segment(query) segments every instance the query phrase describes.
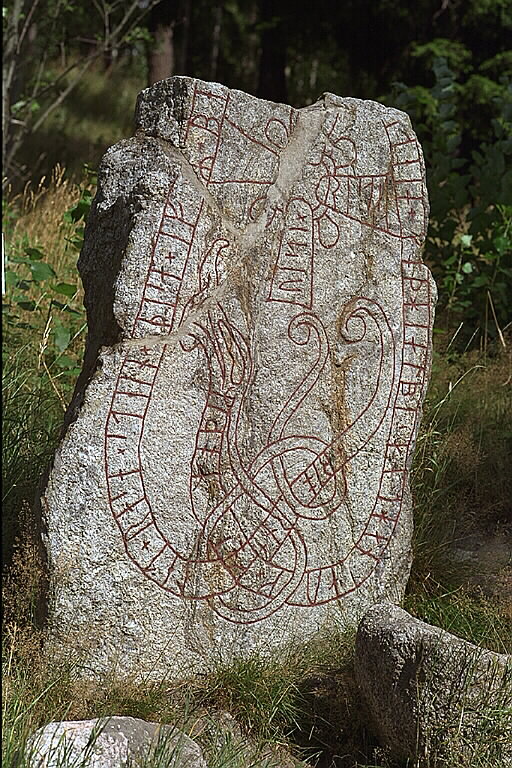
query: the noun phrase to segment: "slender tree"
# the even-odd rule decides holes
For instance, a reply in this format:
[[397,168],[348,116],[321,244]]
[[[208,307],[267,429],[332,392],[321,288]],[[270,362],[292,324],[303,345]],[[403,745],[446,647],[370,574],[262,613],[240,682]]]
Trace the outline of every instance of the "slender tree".
[[286,66],[286,30],[283,16],[275,12],[279,9],[279,3],[275,3],[274,0],[260,0],[261,49],[257,95],[263,98],[278,102],[287,102],[288,98],[285,70]]
[[148,19],[148,27],[151,37],[148,47],[148,79],[149,85],[169,77],[175,72],[175,29],[177,18],[177,3],[167,0],[158,4],[150,11]]
[[[81,82],[85,74],[97,60],[105,59],[110,52],[118,50],[129,43],[147,13],[163,0],[110,0],[92,0],[90,5],[54,0],[6,0],[3,5],[4,20],[3,39],[4,44],[2,113],[2,157],[4,172],[3,185],[13,177],[20,176],[23,172],[17,161],[20,149]],[[83,29],[89,30],[89,39],[83,36]],[[72,55],[66,56],[65,52],[70,46]]]

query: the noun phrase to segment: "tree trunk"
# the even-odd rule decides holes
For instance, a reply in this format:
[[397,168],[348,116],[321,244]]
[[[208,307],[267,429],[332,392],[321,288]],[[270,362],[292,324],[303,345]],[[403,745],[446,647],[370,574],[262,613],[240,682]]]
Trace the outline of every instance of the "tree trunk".
[[278,102],[287,102],[287,88],[285,75],[286,59],[286,37],[284,21],[282,16],[277,16],[274,9],[279,13],[279,4],[271,0],[260,0],[260,22],[264,25],[261,37],[261,52],[259,72],[259,81],[256,95],[262,98]]
[[183,0],[177,5],[180,9],[179,14],[179,22],[177,25],[175,64],[175,74],[189,74],[187,70],[188,69],[189,37],[191,17],[191,0]]
[[213,82],[217,75],[217,70],[219,55],[222,20],[222,13],[223,9],[221,4],[218,4],[214,9],[213,15],[214,17],[214,24],[212,34],[212,44],[210,66],[210,78]]
[[175,16],[175,3],[170,0],[165,0],[154,7],[151,11],[149,17],[148,27],[153,39],[148,46],[148,84],[151,85],[156,82],[170,77],[175,72],[175,42],[174,38]]
[[23,0],[15,0],[4,28],[4,48],[2,81],[2,163],[6,176],[9,169],[10,162],[11,124],[11,105],[15,98],[14,92],[18,53],[17,49],[19,40],[19,28],[21,24],[23,9]]

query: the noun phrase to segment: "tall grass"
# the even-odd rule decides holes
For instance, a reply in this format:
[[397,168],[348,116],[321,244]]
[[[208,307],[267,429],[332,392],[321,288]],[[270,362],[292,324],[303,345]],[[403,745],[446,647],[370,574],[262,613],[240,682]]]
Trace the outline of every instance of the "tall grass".
[[414,557],[406,604],[413,613],[468,640],[502,652],[512,652],[512,589],[499,589],[500,582],[511,584],[512,561],[490,564],[475,558],[465,562],[455,557],[469,538],[485,541],[498,533],[512,537],[512,475],[509,464],[512,453],[512,416],[511,359],[510,346],[503,348],[501,344],[483,354],[477,351],[436,355],[412,472],[412,483],[415,508]]
[[10,561],[22,508],[29,511],[33,504],[38,480],[53,453],[62,423],[63,413],[69,401],[81,360],[86,330],[82,288],[76,269],[76,261],[83,223],[65,216],[78,202],[87,182],[82,187],[66,178],[63,167],[57,166],[49,180],[44,179],[35,187],[28,185],[23,194],[3,199],[3,212],[7,266],[6,277],[7,285],[2,307],[3,321],[2,373],[3,421],[2,470],[3,542],[2,549],[4,564]]

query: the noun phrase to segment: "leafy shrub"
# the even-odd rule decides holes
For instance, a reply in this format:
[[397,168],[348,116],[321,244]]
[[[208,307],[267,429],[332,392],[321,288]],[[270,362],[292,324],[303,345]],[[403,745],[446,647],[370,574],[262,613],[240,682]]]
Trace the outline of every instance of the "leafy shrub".
[[[401,83],[395,84],[395,104],[409,113],[424,148],[431,210],[430,224],[424,253],[438,284],[442,322],[448,329],[463,322],[465,327],[458,340],[466,342],[477,328],[486,336],[497,337],[509,321],[512,296],[512,70],[502,69],[497,80],[471,71],[468,52],[463,46],[440,39],[414,49],[417,57],[431,57],[434,85],[409,87]],[[467,113],[475,105],[486,114],[486,121]],[[497,68],[497,62],[490,60],[481,68],[489,75]],[[509,59],[502,56],[500,62],[505,65]]]
[[80,367],[86,326],[81,284],[76,269],[76,260],[83,238],[84,220],[90,205],[94,180],[89,173],[80,187],[66,180],[63,169],[57,167],[48,186],[41,185],[34,191],[27,187],[24,194],[4,203],[3,211],[6,237],[6,292],[3,297],[2,310],[4,331],[2,352],[3,434],[2,491],[3,511],[3,561],[8,562],[18,529],[21,508],[32,506],[40,475],[51,458],[62,423],[63,413],[70,399]]

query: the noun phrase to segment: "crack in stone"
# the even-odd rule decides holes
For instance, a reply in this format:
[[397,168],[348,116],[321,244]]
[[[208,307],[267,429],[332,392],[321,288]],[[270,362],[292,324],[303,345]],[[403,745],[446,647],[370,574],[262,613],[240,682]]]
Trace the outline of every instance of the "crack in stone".
[[233,236],[235,248],[239,253],[238,258],[233,260],[224,279],[203,302],[197,310],[189,314],[186,319],[175,331],[168,335],[152,334],[141,337],[121,340],[109,348],[122,347],[126,348],[149,347],[157,347],[161,345],[173,345],[188,335],[191,326],[215,304],[223,298],[232,281],[232,276],[243,265],[247,252],[258,244],[264,236],[268,205],[278,201],[285,207],[291,196],[294,185],[300,180],[304,166],[304,159],[308,154],[322,127],[327,106],[323,103],[298,111],[296,127],[287,145],[280,155],[277,175],[267,194],[267,205],[253,222],[249,221],[241,231],[230,221],[215,198],[198,176],[188,159],[169,140],[158,138],[158,142],[168,157],[179,165],[183,177],[219,216],[223,227]]

